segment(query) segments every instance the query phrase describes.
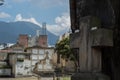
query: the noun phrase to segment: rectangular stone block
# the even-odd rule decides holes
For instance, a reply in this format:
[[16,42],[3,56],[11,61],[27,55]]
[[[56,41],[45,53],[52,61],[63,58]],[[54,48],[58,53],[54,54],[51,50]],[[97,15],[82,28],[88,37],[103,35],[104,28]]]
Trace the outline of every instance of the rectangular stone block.
[[113,45],[113,31],[108,29],[101,28],[99,29],[91,30],[92,43],[92,47],[112,47]]

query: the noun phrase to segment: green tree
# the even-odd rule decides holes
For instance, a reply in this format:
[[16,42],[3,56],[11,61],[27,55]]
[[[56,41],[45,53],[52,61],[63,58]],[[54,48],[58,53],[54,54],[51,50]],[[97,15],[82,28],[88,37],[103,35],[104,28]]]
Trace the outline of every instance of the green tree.
[[74,56],[73,50],[74,49],[70,48],[70,40],[68,36],[67,38],[65,38],[62,40],[56,43],[55,48],[55,50],[59,56],[60,54],[62,58],[66,60],[70,60],[74,62],[76,69],[78,65],[78,62],[75,55]]
[[71,52],[71,50],[69,44],[69,38],[66,38],[62,40],[57,43],[56,42],[55,51],[57,51],[57,53],[61,55],[62,58],[68,59]]

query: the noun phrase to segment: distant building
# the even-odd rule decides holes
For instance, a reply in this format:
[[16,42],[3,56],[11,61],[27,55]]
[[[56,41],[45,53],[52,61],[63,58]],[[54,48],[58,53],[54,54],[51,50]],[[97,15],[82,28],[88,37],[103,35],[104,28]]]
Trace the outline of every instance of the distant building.
[[47,35],[40,35],[38,38],[38,43],[37,41],[38,45],[39,46],[44,47],[48,47],[47,39]]
[[31,63],[30,65],[31,62],[30,57],[30,53],[25,53],[24,50],[24,45],[21,45],[17,43],[16,44],[9,47],[7,47],[2,50],[0,50],[0,76],[15,76],[13,77],[22,76],[26,76],[31,75]]
[[24,52],[24,46],[17,43],[16,44],[10,47],[10,50],[13,52],[19,53],[20,52]]
[[0,43],[0,50],[4,49],[5,48],[10,47],[15,44],[13,43]]
[[26,34],[20,34],[18,39],[18,43],[23,46],[26,47],[28,47],[28,35]]
[[43,23],[42,26],[42,30],[41,31],[39,30],[36,31],[36,35],[32,37],[33,36],[29,36],[28,41],[28,47],[37,46],[44,47],[48,47],[48,37],[46,33],[46,23]]
[[[46,23],[44,23],[42,29],[43,30],[41,34],[39,30],[36,31],[36,35],[32,37],[33,36],[29,36],[26,34],[21,34],[19,35],[17,43],[13,45],[12,44],[6,45],[8,44],[0,45],[0,48],[1,46],[2,50],[0,50],[0,75],[4,74],[3,75],[3,76],[6,75],[16,77],[23,76],[27,76],[32,75],[33,70],[35,72],[53,72],[54,70],[55,65],[57,60],[56,59],[56,55],[54,53],[54,48],[52,47],[48,47],[48,36],[46,34]],[[7,70],[6,67],[4,70],[4,66],[7,66]],[[5,48],[2,48],[3,47]]]
[[32,54],[28,53],[24,53],[26,52],[19,53],[11,52],[12,53],[8,53],[8,57],[9,61],[8,61],[10,66],[12,67],[11,72],[11,76],[16,77],[29,76],[33,75],[32,74],[31,67],[31,62],[30,55]]
[[0,49],[3,49],[7,47],[7,44],[5,43],[1,43],[0,45]]
[[20,52],[22,53],[18,52],[9,52],[7,53],[3,52],[5,53],[0,53],[0,77],[7,76],[16,77],[31,76],[32,75],[31,66],[31,62],[30,58],[31,54],[30,53]]
[[37,72],[51,72],[52,71],[53,73],[54,69],[53,60],[52,62],[53,58],[54,52],[54,48],[44,48],[46,47],[42,48],[44,47],[35,46],[33,47],[29,47],[25,50],[29,53],[33,53],[31,55],[31,59],[32,71]]
[[24,46],[21,45],[17,43],[9,47],[3,48],[5,49],[0,50],[0,54],[2,52],[6,53],[11,52],[24,52]]
[[29,37],[28,42],[28,47],[36,46],[47,47],[48,47],[47,36],[48,35],[41,35],[37,36]]
[[36,45],[36,36],[31,37],[33,36],[29,36],[28,43],[28,47],[31,47]]
[[3,52],[0,52],[0,77],[9,76],[11,76],[11,67],[10,67],[8,62],[7,53]]
[[48,47],[48,36],[45,34],[40,34],[38,30],[36,31],[36,35],[32,37],[33,36],[29,36],[25,34],[20,34],[18,40],[18,44],[24,47],[24,48],[29,47],[35,46]]

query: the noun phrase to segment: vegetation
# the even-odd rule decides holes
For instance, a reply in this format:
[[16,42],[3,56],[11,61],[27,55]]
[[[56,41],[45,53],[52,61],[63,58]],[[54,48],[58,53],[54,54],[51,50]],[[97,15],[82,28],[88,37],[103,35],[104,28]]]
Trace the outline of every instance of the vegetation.
[[57,53],[61,55],[62,58],[68,59],[70,57],[71,51],[69,44],[69,38],[66,38],[58,42],[55,46],[55,48],[56,46],[55,51],[57,51]]
[[61,58],[65,59],[66,61],[69,60],[74,61],[76,68],[77,66],[77,60],[73,52],[72,48],[70,48],[70,40],[68,36],[67,38],[65,38],[57,43],[56,43],[55,47],[55,51],[56,51],[58,55],[61,55]]

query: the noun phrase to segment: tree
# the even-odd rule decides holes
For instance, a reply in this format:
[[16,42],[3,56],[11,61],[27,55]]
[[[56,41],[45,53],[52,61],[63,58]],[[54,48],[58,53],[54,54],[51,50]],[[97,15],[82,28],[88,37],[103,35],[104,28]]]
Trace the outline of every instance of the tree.
[[74,49],[70,48],[70,40],[69,37],[65,38],[57,43],[56,42],[55,49],[55,50],[59,56],[60,55],[62,56],[60,57],[66,60],[70,60],[74,62],[76,69],[78,65],[77,57],[76,59],[76,57],[74,53],[73,54],[73,50]]
[[62,58],[68,59],[71,52],[71,50],[69,46],[69,38],[66,38],[62,40],[57,43],[56,43],[55,47],[55,51],[57,51],[57,53],[61,55]]

